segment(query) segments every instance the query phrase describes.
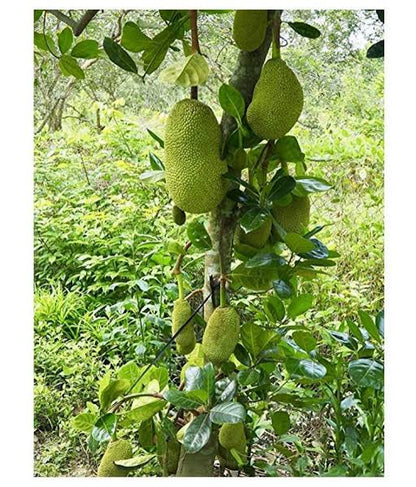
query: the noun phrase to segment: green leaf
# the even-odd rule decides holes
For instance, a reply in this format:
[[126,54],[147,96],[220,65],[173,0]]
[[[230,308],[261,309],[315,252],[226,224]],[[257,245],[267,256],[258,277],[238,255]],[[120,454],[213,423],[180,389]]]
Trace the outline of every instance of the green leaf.
[[139,52],[143,51],[148,48],[151,44],[151,39],[141,31],[140,27],[134,22],[129,21],[124,24],[120,43],[126,49],[131,52]]
[[240,225],[246,233],[253,231],[257,229],[270,217],[270,213],[268,209],[258,207],[254,207],[245,212],[243,216],[240,221]]
[[189,239],[196,248],[200,250],[209,250],[212,246],[210,238],[206,229],[203,223],[197,220],[194,220],[188,224],[187,230],[187,234]]
[[376,325],[380,335],[383,337],[384,337],[384,311],[381,311],[377,314],[376,319]]
[[[219,402],[231,402],[236,392],[237,386],[236,382],[235,380],[231,380],[227,377],[217,382],[216,386],[218,389],[218,398]],[[221,387],[222,383],[224,384],[224,387]]]
[[146,129],[149,134],[154,140],[158,142],[161,148],[164,148],[164,141],[156,134],[149,129],[148,128]]
[[271,201],[276,201],[282,198],[290,193],[296,186],[296,181],[293,177],[289,176],[284,176],[277,179],[270,191],[268,199]]
[[134,61],[126,51],[118,44],[109,37],[105,37],[103,44],[104,49],[107,55],[112,62],[120,67],[126,71],[136,73],[137,75],[137,67]]
[[99,396],[100,405],[102,410],[106,411],[111,404],[113,400],[120,396],[128,389],[130,385],[130,381],[125,379],[119,379],[115,380],[112,380],[102,391]]
[[146,183],[155,183],[165,179],[165,171],[163,170],[150,170],[148,171],[144,171],[139,177],[140,180]]
[[376,10],[377,15],[379,19],[383,24],[384,22],[384,10]]
[[160,171],[164,171],[165,169],[164,163],[153,153],[151,151],[149,154],[149,158],[151,166],[152,169],[155,170]]
[[314,247],[314,249],[310,251],[305,253],[301,252],[299,254],[302,258],[307,259],[326,259],[329,255],[329,251],[325,245],[320,241],[317,239],[313,237],[314,238],[308,238],[309,241],[313,243]]
[[383,58],[384,56],[384,40],[381,40],[374,44],[367,50],[366,57],[371,59],[374,58]]
[[293,333],[293,339],[297,345],[307,352],[309,352],[315,349],[317,344],[317,342],[313,335],[309,332],[298,330]]
[[232,423],[237,423],[245,421],[246,412],[243,405],[237,402],[224,402],[213,407],[210,412],[210,418],[213,423],[217,424]]
[[232,86],[227,84],[222,84],[219,90],[219,101],[221,106],[224,111],[233,117],[240,121],[244,115],[245,109],[245,103],[244,99],[242,95],[237,89]]
[[270,289],[274,280],[278,278],[279,270],[275,268],[247,268],[244,263],[242,263],[232,271],[232,279],[233,285],[236,289],[241,286],[247,289],[258,291],[266,291]]
[[271,253],[265,253],[263,254],[257,254],[246,262],[246,268],[250,269],[251,268],[277,268],[286,265],[286,261],[281,256]]
[[34,23],[35,23],[39,20],[43,13],[43,10],[34,10]]
[[170,46],[175,41],[178,28],[174,25],[169,25],[154,37],[149,45],[143,52],[142,59],[146,74],[150,74],[156,70],[164,60]]
[[237,379],[240,384],[244,386],[250,385],[258,382],[260,378],[260,373],[258,370],[254,369],[244,369],[246,370],[241,370],[237,375]]
[[291,425],[290,422],[290,418],[288,413],[284,411],[276,411],[271,414],[271,419],[273,428],[278,435],[282,435],[286,434],[289,430]]
[[195,366],[189,366],[185,371],[185,385],[184,390],[186,391],[199,390],[203,388],[204,381],[204,377],[203,369],[199,367]]
[[297,296],[292,299],[287,309],[287,314],[289,318],[294,319],[298,316],[304,313],[312,307],[313,302],[313,298],[312,294],[302,294]]
[[299,364],[297,374],[301,375],[310,379],[321,379],[326,375],[327,371],[325,366],[319,363],[312,360],[307,359],[299,360]]
[[310,240],[304,238],[296,233],[291,232],[287,233],[284,241],[291,251],[297,254],[304,254],[312,251],[315,247],[314,243]]
[[73,419],[72,424],[73,428],[79,431],[82,431],[86,433],[90,433],[92,430],[97,420],[97,416],[95,414],[89,413],[82,413],[78,415]]
[[206,413],[205,413],[198,416],[191,422],[189,426],[186,430],[183,440],[183,444],[186,450],[190,453],[195,453],[199,451],[206,445],[209,440],[211,433],[211,423],[210,416]]
[[73,76],[77,79],[85,79],[85,74],[78,64],[78,62],[72,57],[68,55],[63,55],[59,60],[59,66],[64,76]]
[[358,312],[361,322],[363,326],[367,331],[371,337],[377,341],[380,341],[380,335],[377,327],[375,323],[368,313],[365,312],[361,310],[358,310]]
[[241,328],[241,339],[243,344],[248,351],[255,357],[263,350],[274,340],[278,339],[278,335],[271,330],[266,330],[255,324],[250,322],[244,324]]
[[62,54],[64,54],[68,51],[72,44],[73,40],[73,33],[71,28],[69,27],[65,27],[58,35],[58,45],[60,50]]
[[213,397],[213,396],[215,392],[215,371],[214,367],[211,362],[204,365],[203,372],[203,387],[202,387],[207,393],[207,397],[209,398]]
[[122,460],[116,460],[115,459],[114,464],[120,467],[130,470],[146,465],[149,462],[155,458],[156,458],[156,454],[148,454],[146,455],[142,455],[134,456],[133,458]]
[[76,58],[93,59],[98,57],[99,51],[98,46],[98,42],[94,40],[84,40],[77,43],[72,50],[71,55]]
[[[206,397],[203,401],[200,394],[196,394],[198,391],[182,391],[172,389],[165,392],[163,396],[169,402],[179,409],[186,409],[184,410],[196,409],[205,403]],[[206,392],[204,391],[200,391],[198,392]]]
[[114,434],[116,430],[117,421],[117,417],[115,413],[108,413],[98,419],[92,429],[91,434],[92,438],[99,443],[112,439],[111,438]]
[[208,77],[210,70],[206,60],[200,53],[194,53],[177,62],[172,64],[166,68],[160,73],[159,77],[162,81],[187,88],[193,86],[199,86],[205,83]]
[[318,38],[321,34],[321,32],[316,28],[310,25],[303,22],[288,22],[288,25],[297,33],[304,37],[314,39]]
[[271,322],[276,323],[282,321],[285,315],[285,308],[283,303],[279,297],[275,296],[268,296],[263,302],[264,310],[266,315]]
[[150,402],[144,404],[133,409],[125,414],[126,420],[132,420],[135,422],[146,421],[152,417],[158,412],[165,407],[166,401],[159,399],[154,399],[150,398]]
[[301,176],[303,177],[296,177],[296,187],[293,191],[294,195],[302,197],[312,193],[319,192],[323,192],[329,190],[333,186],[323,179],[322,178]]
[[283,299],[287,299],[291,297],[293,293],[293,291],[292,287],[289,282],[285,282],[287,281],[281,279],[273,281],[273,287],[276,293],[279,297]]
[[347,325],[351,333],[360,343],[364,343],[365,340],[358,326],[353,322],[349,320],[346,320]]
[[274,148],[274,152],[280,161],[289,162],[303,162],[305,158],[305,154],[302,152],[296,137],[287,135],[277,140]]
[[235,348],[233,354],[234,352],[234,355],[240,363],[248,367],[252,364],[251,363],[250,357],[247,351],[244,346],[239,343],[238,343]]
[[56,47],[53,40],[50,35],[36,32],[34,32],[34,42],[35,46],[42,50],[49,51],[47,52],[51,51],[56,54]]
[[382,389],[384,382],[384,369],[382,365],[374,360],[363,358],[350,362],[348,368],[351,379],[360,387],[370,387],[376,389]]
[[140,376],[140,370],[136,363],[134,361],[130,361],[125,364],[121,367],[120,368],[117,374],[118,379],[124,379],[129,381],[131,386],[131,384]]

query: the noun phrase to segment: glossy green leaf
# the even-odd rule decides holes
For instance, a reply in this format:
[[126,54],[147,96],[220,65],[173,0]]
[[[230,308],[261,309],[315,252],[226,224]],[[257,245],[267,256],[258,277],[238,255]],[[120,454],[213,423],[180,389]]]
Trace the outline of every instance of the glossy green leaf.
[[112,380],[102,391],[99,396],[100,405],[102,410],[106,411],[108,407],[109,407],[113,400],[122,395],[130,386],[130,381],[125,379],[119,379],[115,380]]
[[242,95],[237,89],[232,86],[227,84],[222,84],[219,90],[219,101],[221,106],[224,111],[230,115],[240,121],[244,115],[245,109],[245,103],[244,99]]
[[117,417],[115,413],[108,413],[98,419],[92,429],[91,434],[92,438],[96,441],[100,443],[110,440],[114,434],[116,430],[117,421]]
[[315,338],[311,333],[306,331],[298,330],[293,333],[293,339],[296,344],[301,348],[306,351],[309,352],[315,349],[317,344],[317,342]]
[[277,140],[274,149],[274,153],[280,161],[289,162],[303,162],[305,158],[305,154],[302,152],[296,137],[287,135]]
[[73,40],[73,33],[71,28],[69,27],[65,27],[58,35],[58,45],[61,53],[64,54],[69,50],[72,44]]
[[251,322],[249,322],[244,324],[241,328],[241,339],[243,344],[248,351],[255,357],[270,344],[273,340],[277,340],[279,337],[275,332],[271,330],[267,330]]
[[384,311],[381,311],[377,314],[376,319],[376,325],[379,332],[380,336],[384,337]]
[[152,39],[150,45],[143,51],[142,59],[146,74],[150,74],[158,68],[165,58],[171,44],[176,40],[177,28],[175,25],[170,25],[160,32]]
[[137,68],[136,64],[129,54],[118,44],[109,37],[104,37],[103,47],[107,55],[112,62],[126,71],[136,73],[137,75]]
[[293,293],[292,285],[284,280],[278,279],[280,280],[277,280],[273,281],[273,287],[276,293],[279,297],[283,299],[287,299],[291,297]]
[[209,440],[211,433],[211,424],[210,415],[205,413],[196,417],[190,424],[186,430],[183,440],[183,444],[186,450],[190,453],[195,453],[202,449],[206,445]]
[[138,455],[133,457],[133,458],[122,460],[116,460],[115,459],[114,464],[120,467],[124,468],[128,470],[132,470],[145,465],[155,458],[156,458],[156,454],[148,454],[146,455]]
[[270,414],[273,428],[278,435],[283,435],[289,431],[291,425],[290,422],[290,418],[288,413],[284,411],[277,411]]
[[294,319],[298,316],[304,313],[312,307],[313,303],[313,296],[307,293],[303,294],[293,297],[287,309],[287,314],[289,318]]
[[249,385],[258,383],[260,377],[260,373],[258,370],[254,369],[246,369],[239,372],[238,371],[237,378],[238,382],[243,386],[247,386]]
[[326,376],[327,371],[325,366],[315,361],[307,359],[299,360],[298,374],[311,379],[320,379]]
[[262,208],[258,207],[254,207],[245,212],[243,216],[240,221],[240,225],[246,233],[253,231],[259,228],[270,216],[269,210]]
[[202,250],[209,250],[212,246],[210,238],[206,229],[203,223],[197,220],[194,220],[188,224],[187,230],[187,234],[189,239],[196,248]]
[[234,351],[234,355],[240,363],[248,367],[252,364],[251,363],[250,357],[246,349],[242,344],[238,343],[235,348]]
[[384,382],[384,370],[381,364],[371,359],[365,358],[355,360],[349,363],[348,369],[351,379],[360,387],[370,387],[376,389],[382,389]]
[[263,301],[263,305],[265,313],[268,318],[272,323],[276,323],[282,321],[285,315],[285,308],[283,303],[279,297],[275,296],[269,296]]
[[[231,380],[228,378],[224,378],[226,379],[223,379],[225,387],[221,388],[219,392],[218,397],[219,402],[229,402],[233,399],[237,389],[237,385],[235,380]],[[218,382],[217,385],[219,385]]]
[[139,52],[143,51],[150,46],[151,40],[147,35],[143,33],[138,25],[135,22],[129,21],[124,24],[120,44],[126,49],[131,52]]
[[374,44],[367,50],[366,57],[371,59],[374,58],[383,58],[384,56],[384,40],[381,40]]
[[[156,134],[148,128],[146,129],[150,136],[159,144],[161,148],[164,148],[164,143],[163,139],[162,139]],[[164,169],[164,166],[163,167]]]
[[250,269],[251,268],[277,268],[286,265],[286,262],[284,258],[278,255],[271,253],[260,253],[262,254],[257,254],[246,262],[246,268]]
[[213,407],[210,412],[210,418],[212,422],[216,424],[233,423],[243,422],[245,419],[246,413],[245,409],[243,405],[237,402],[224,402]]
[[160,158],[153,153],[151,151],[149,154],[149,158],[151,166],[152,169],[155,170],[160,171],[164,171],[165,169],[164,163],[159,159]]
[[84,40],[77,43],[72,50],[71,53],[72,57],[87,59],[93,59],[98,57],[99,51],[98,46],[98,42],[94,40]]
[[290,232],[285,235],[285,242],[291,251],[297,254],[304,254],[312,251],[315,247],[314,243],[311,240],[303,238],[302,236],[296,233]]
[[328,190],[332,188],[332,185],[323,179],[322,178],[302,176],[303,177],[296,177],[296,187],[293,192],[296,196],[302,197],[309,194],[317,192],[323,192]]
[[310,25],[303,22],[288,22],[288,25],[297,33],[303,37],[314,39],[318,38],[321,34],[321,32],[316,28]]
[[314,246],[314,247],[311,251],[305,252],[300,252],[299,254],[302,258],[307,259],[325,259],[329,256],[329,252],[327,248],[322,242],[317,239],[313,237],[306,240],[309,240]]
[[181,391],[172,389],[165,392],[163,396],[169,402],[179,409],[186,409],[184,410],[196,409],[205,403],[206,397],[204,401],[200,394],[196,394],[197,391]]
[[283,176],[276,180],[276,181],[273,185],[272,189],[270,191],[268,199],[273,202],[279,200],[289,194],[296,186],[296,182],[294,178],[290,176]]
[[372,338],[377,341],[380,341],[380,335],[377,327],[375,323],[369,314],[361,310],[357,310],[362,324]]
[[177,85],[186,88],[193,86],[199,86],[204,84],[208,77],[210,70],[205,57],[198,53],[194,53],[172,64],[160,72],[159,78],[164,82]]

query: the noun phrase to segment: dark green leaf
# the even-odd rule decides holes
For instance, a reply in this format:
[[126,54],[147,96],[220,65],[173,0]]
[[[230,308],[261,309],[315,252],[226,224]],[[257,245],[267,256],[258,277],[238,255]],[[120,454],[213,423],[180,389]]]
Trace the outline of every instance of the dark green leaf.
[[277,140],[274,148],[274,152],[280,161],[289,162],[303,162],[305,158],[305,154],[302,152],[296,137],[292,136],[285,136]]
[[59,60],[59,66],[64,76],[73,76],[77,79],[84,79],[85,77],[84,71],[79,66],[77,60],[72,57],[68,55],[63,55]]
[[316,28],[308,24],[301,22],[288,22],[288,25],[297,33],[304,37],[314,39],[318,38],[321,34],[320,31]]
[[311,379],[321,379],[326,375],[327,371],[324,365],[321,364],[312,360],[307,359],[299,360],[299,365],[297,373]]
[[243,216],[240,221],[240,225],[246,233],[253,231],[259,228],[270,216],[269,210],[262,208],[258,207],[254,207],[245,212]]
[[120,42],[123,47],[129,51],[134,52],[140,52],[144,50],[149,47],[151,43],[151,39],[141,31],[140,27],[135,23],[131,21],[127,21],[123,27],[121,40]]
[[243,97],[237,89],[232,86],[227,84],[223,84],[219,90],[219,100],[220,104],[224,111],[230,115],[240,121],[244,115],[245,109],[245,102]]
[[383,24],[384,22],[384,10],[376,10],[377,15],[379,19]]
[[115,432],[116,428],[117,421],[117,417],[115,413],[108,413],[98,419],[94,426],[92,430],[91,435],[93,439],[100,443],[111,439]]
[[34,45],[40,49],[47,51],[51,51],[56,54],[57,52],[55,44],[50,35],[36,32],[34,32]]
[[277,268],[286,265],[286,262],[284,258],[278,255],[271,253],[265,253],[263,254],[258,254],[253,257],[246,262],[246,268]]
[[330,331],[330,334],[334,339],[343,344],[352,350],[357,350],[358,346],[358,345],[355,339],[351,337],[346,333],[341,332],[337,331]]
[[193,220],[187,227],[187,234],[189,239],[196,248],[202,250],[209,250],[212,246],[210,238],[205,227],[203,223],[197,220]]
[[360,387],[371,387],[375,389],[380,389],[383,387],[384,379],[384,371],[383,366],[379,363],[371,359],[363,358],[350,362],[348,367],[349,373],[353,381]]
[[94,40],[84,40],[77,43],[72,50],[71,54],[73,57],[86,59],[93,59],[97,58],[99,53],[98,46],[98,42]]
[[289,431],[290,427],[290,418],[288,413],[284,411],[276,411],[278,412],[273,412],[271,415],[271,419],[273,428],[278,435],[283,435]]
[[247,351],[243,345],[238,343],[235,348],[233,353],[239,362],[248,367],[252,364],[251,363],[250,357]]
[[306,240],[309,240],[314,246],[313,250],[306,252],[300,252],[299,254],[302,258],[307,259],[325,259],[329,256],[329,252],[327,248],[322,242],[315,238],[310,238]]
[[258,291],[266,291],[270,289],[274,280],[278,278],[279,274],[279,270],[275,268],[247,268],[243,262],[232,272],[232,278],[233,286],[237,288],[241,286],[247,289]]
[[294,319],[298,316],[304,313],[312,307],[313,301],[313,296],[310,294],[302,294],[293,298],[287,308],[287,314],[289,318]]
[[349,320],[346,321],[346,322],[349,329],[352,335],[361,343],[362,343],[365,341],[363,336],[358,326],[353,322]]
[[292,296],[293,292],[291,285],[287,282],[283,280],[279,279],[281,280],[275,280],[273,283],[273,287],[276,293],[280,298],[285,299],[289,298]]
[[209,440],[211,433],[211,422],[210,417],[206,412],[196,417],[189,426],[186,431],[183,440],[183,444],[186,450],[190,453],[195,453],[199,451],[206,445]]
[[119,379],[115,380],[112,380],[101,392],[99,396],[100,403],[102,411],[106,411],[108,407],[109,407],[113,400],[122,395],[130,386],[130,381],[125,379]]
[[278,339],[278,335],[271,330],[266,330],[255,324],[250,322],[244,324],[241,328],[241,339],[243,344],[248,351],[255,357],[263,350],[274,340]]
[[384,311],[380,311],[377,315],[376,320],[376,325],[380,335],[383,337],[384,337]]
[[[225,387],[221,389],[218,400],[221,402],[231,402],[235,394],[237,387],[236,381],[235,380],[231,380],[228,378],[224,378],[226,379],[223,379]],[[219,383],[217,383],[218,387]]]
[[43,10],[34,10],[34,22],[37,22],[39,20],[43,13]]
[[60,50],[62,54],[64,54],[68,51],[72,44],[73,40],[73,33],[71,28],[69,27],[65,27],[58,35],[58,45]]
[[105,51],[107,55],[112,62],[120,67],[126,71],[136,73],[137,75],[137,67],[134,61],[126,51],[118,44],[109,37],[105,37],[103,45]]
[[384,56],[384,40],[381,40],[374,44],[367,50],[366,57],[371,59],[372,58],[383,58]]
[[246,414],[245,409],[243,405],[237,402],[224,402],[213,407],[210,412],[210,418],[212,422],[216,424],[233,423],[238,423],[244,421]]
[[260,375],[259,371],[255,369],[246,369],[239,372],[238,371],[237,378],[238,382],[242,385],[245,386],[257,383],[259,381]]
[[148,128],[146,129],[149,134],[154,140],[158,142],[161,148],[164,148],[164,141],[156,134],[149,129]]
[[363,326],[367,331],[371,337],[377,341],[380,341],[380,335],[377,327],[373,320],[369,314],[361,310],[357,310],[360,317],[361,322]]
[[200,394],[194,394],[198,391],[181,391],[172,389],[167,391],[163,394],[165,399],[179,409],[186,409],[184,410],[196,409],[205,403],[205,400],[202,399]]
[[310,332],[298,330],[293,333],[293,339],[298,346],[304,350],[308,352],[312,351],[316,348],[317,342],[313,335]]
[[315,247],[314,243],[311,240],[303,238],[302,236],[296,233],[291,232],[287,233],[284,241],[291,251],[297,254],[307,254],[311,252]]
[[276,323],[282,321],[285,315],[285,308],[283,303],[279,297],[275,296],[269,296],[264,300],[263,304],[266,315],[271,322]]
[[150,163],[153,170],[164,171],[165,169],[165,167],[163,163],[159,158],[159,157],[154,154],[155,153],[150,152],[149,155]]
[[284,176],[278,179],[277,179],[272,188],[269,195],[269,201],[276,201],[282,198],[290,193],[296,186],[296,182],[294,178],[290,176]]
[[158,68],[165,58],[171,44],[175,41],[178,30],[178,27],[174,25],[169,25],[162,31],[153,38],[150,44],[143,53],[142,58],[146,74],[150,74]]

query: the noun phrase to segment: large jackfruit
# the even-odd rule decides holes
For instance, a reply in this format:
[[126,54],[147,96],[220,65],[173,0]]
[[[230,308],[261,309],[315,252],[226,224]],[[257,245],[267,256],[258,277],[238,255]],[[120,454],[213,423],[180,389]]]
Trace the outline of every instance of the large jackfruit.
[[276,220],[283,228],[286,232],[303,233],[308,225],[310,217],[310,201],[308,197],[300,197],[292,196],[292,202],[286,206],[280,206],[274,205],[272,211],[273,215]]
[[229,357],[233,352],[238,342],[240,333],[240,321],[238,313],[234,308],[229,306],[225,307],[219,307],[214,310],[208,321],[202,340],[202,349],[207,360],[217,365],[227,361]]
[[[172,317],[172,335],[174,335],[185,322],[189,319],[192,314],[192,309],[189,303],[184,299],[179,299],[174,302]],[[191,353],[195,346],[196,340],[194,329],[193,320],[191,320],[179,334],[176,339],[177,352],[184,355]]]
[[280,138],[290,131],[299,118],[303,107],[303,90],[295,74],[286,64],[282,59],[271,59],[264,64],[260,77],[255,87],[252,101],[249,106],[247,112],[247,119],[248,123],[256,135],[264,139],[268,140]]
[[233,424],[227,423],[222,425],[219,432],[219,442],[220,446],[219,451],[219,458],[222,465],[232,469],[238,469],[238,464],[231,452],[231,449],[235,449],[244,459],[247,449],[247,442],[244,428],[244,424],[242,422]]
[[120,440],[110,441],[99,466],[97,476],[100,477],[124,477],[128,475],[128,470],[117,466],[113,463],[115,461],[129,459],[133,457],[132,449],[129,441],[121,438]]
[[258,249],[263,248],[269,238],[271,232],[272,224],[272,219],[268,218],[260,227],[246,234],[242,228],[239,229],[238,234],[238,242],[242,244],[247,245]]
[[178,102],[173,108],[168,116],[165,134],[165,164],[167,188],[175,204],[185,212],[198,214],[210,211],[216,207],[224,197],[226,192],[226,182],[221,177],[227,170],[227,163],[220,159],[221,133],[219,125],[213,111],[206,105],[196,100],[186,99]]
[[237,10],[235,13],[233,27],[233,38],[237,46],[241,50],[250,52],[260,47],[264,40],[267,27],[267,10]]

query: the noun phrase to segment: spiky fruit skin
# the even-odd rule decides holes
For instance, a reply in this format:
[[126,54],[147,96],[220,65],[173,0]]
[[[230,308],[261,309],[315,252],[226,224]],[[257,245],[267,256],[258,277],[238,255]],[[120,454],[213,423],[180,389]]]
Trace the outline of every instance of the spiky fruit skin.
[[129,441],[122,439],[118,440],[112,441],[108,444],[106,451],[99,466],[97,474],[98,477],[124,477],[128,475],[128,470],[117,466],[113,463],[115,461],[128,459],[133,457],[132,449]]
[[264,64],[260,77],[255,87],[252,100],[247,111],[247,121],[251,128],[257,136],[267,140],[277,139],[288,133],[298,120],[303,108],[303,90],[295,74],[286,64],[282,59],[271,59]]
[[241,171],[247,167],[247,154],[244,149],[240,148],[237,148],[233,156],[233,160],[232,165],[233,169],[238,170],[236,171]]
[[236,449],[243,457],[246,453],[246,448],[247,442],[244,429],[244,423],[238,423],[234,424],[226,423],[221,426],[219,433],[219,443],[221,448],[219,450],[219,456],[221,464],[229,468],[234,469],[238,468],[238,464],[231,453],[231,449]]
[[234,308],[229,306],[225,307],[219,307],[214,310],[209,319],[202,340],[202,349],[207,360],[217,365],[227,361],[230,356],[233,352],[238,342],[240,334],[240,321],[238,313]]
[[178,207],[179,206],[174,205],[172,209],[172,214],[174,222],[179,226],[183,225],[186,221],[186,216],[185,212]]
[[251,232],[245,233],[243,229],[239,228],[239,242],[246,245],[259,249],[265,245],[269,238],[271,232],[272,224],[272,219],[268,218],[259,228]]
[[211,211],[219,204],[226,194],[226,183],[221,177],[227,170],[227,163],[220,159],[221,135],[220,127],[212,110],[206,105],[196,100],[186,99],[178,102],[173,108],[168,116],[165,135],[165,164],[167,188],[176,206],[189,213],[199,214]]
[[264,40],[267,27],[267,10],[237,10],[235,13],[233,27],[233,38],[237,46],[241,50],[250,52],[260,47]]
[[292,202],[288,205],[283,207],[275,205],[272,210],[273,215],[276,220],[283,228],[286,232],[303,233],[309,223],[310,215],[310,201],[308,197],[299,197],[293,196]]
[[[189,319],[192,314],[192,310],[190,305],[185,299],[179,299],[174,302],[172,317],[172,335],[174,335],[185,322]],[[179,354],[186,355],[192,352],[196,343],[193,320],[186,325],[186,326],[178,336],[177,335],[176,342],[177,350]]]

